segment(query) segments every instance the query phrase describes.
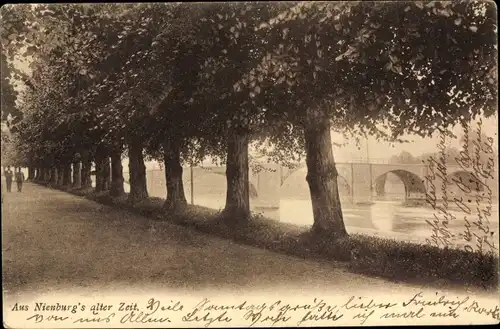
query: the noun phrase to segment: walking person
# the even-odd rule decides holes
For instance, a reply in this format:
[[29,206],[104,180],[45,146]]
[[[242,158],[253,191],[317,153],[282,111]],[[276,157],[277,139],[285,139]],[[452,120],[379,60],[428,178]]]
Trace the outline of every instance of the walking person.
[[12,183],[13,179],[13,174],[9,167],[7,167],[7,169],[4,174],[6,179],[7,192],[11,192]]
[[18,193],[22,191],[22,186],[25,179],[24,173],[21,170],[21,168],[18,168],[18,172],[17,170],[15,177],[16,179]]

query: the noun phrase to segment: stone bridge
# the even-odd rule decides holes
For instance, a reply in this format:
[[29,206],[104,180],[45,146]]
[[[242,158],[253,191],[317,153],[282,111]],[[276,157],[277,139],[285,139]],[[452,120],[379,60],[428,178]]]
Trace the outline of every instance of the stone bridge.
[[[481,179],[477,182],[471,170],[465,170],[458,165],[446,164],[446,172],[442,172],[438,171],[437,165],[433,168],[424,163],[420,164],[389,164],[367,163],[337,163],[338,179],[339,189],[344,190],[343,198],[355,203],[360,203],[371,202],[374,197],[383,197],[385,193],[385,186],[388,174],[392,174],[398,177],[404,186],[406,195],[403,195],[404,199],[411,197],[418,198],[425,198],[426,192],[435,191],[438,198],[442,198],[443,182],[443,173],[447,178],[446,191],[449,193],[458,193],[458,187],[456,182],[461,182],[473,191],[483,192],[485,184],[493,189],[493,195],[497,196],[497,167],[494,168],[493,175],[493,179]],[[281,168],[281,186],[293,175],[299,173],[305,177],[307,170],[304,165],[294,169]]]
[[[393,174],[399,178],[406,189],[401,198],[425,198],[425,193],[434,189],[438,198],[442,197],[443,181],[439,176],[443,175],[434,168],[434,172],[425,164],[387,164],[365,163],[337,163],[338,179],[340,194],[343,200],[354,203],[371,203],[375,198],[384,196],[386,179],[389,173]],[[251,202],[253,207],[278,208],[280,203],[280,196],[287,185],[287,181],[292,178],[305,181],[307,171],[305,164],[299,165],[292,169],[275,164],[262,164],[263,170],[257,173],[250,169],[250,186]],[[184,168],[183,179],[187,199],[189,200],[192,192],[197,193],[219,194],[221,198],[225,198],[226,180],[224,166],[213,166],[211,167],[202,167]],[[459,165],[446,165],[446,174],[448,179],[447,192],[452,194],[456,192],[453,188],[458,186],[453,181],[461,181],[472,190],[483,191],[485,183],[493,189],[493,195],[497,196],[497,167],[494,171],[494,180],[475,182],[471,172],[463,170]],[[149,170],[147,176],[148,190],[151,196],[165,197],[165,176],[163,170]],[[127,172],[124,177],[128,177]]]

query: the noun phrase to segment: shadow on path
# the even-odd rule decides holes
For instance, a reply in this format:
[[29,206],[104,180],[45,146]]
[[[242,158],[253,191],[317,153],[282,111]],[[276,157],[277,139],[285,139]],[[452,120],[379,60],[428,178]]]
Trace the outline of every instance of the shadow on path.
[[151,286],[160,288],[209,289],[295,288],[304,290],[327,289],[338,293],[358,291],[410,291],[420,289],[408,285],[398,284],[350,273],[330,263],[324,263],[296,258],[238,244],[192,231],[186,228],[149,219],[106,206],[59,191],[27,183],[23,193],[6,193],[2,210],[3,288],[12,292],[29,290],[36,291],[66,286],[79,287],[126,285],[130,287]]

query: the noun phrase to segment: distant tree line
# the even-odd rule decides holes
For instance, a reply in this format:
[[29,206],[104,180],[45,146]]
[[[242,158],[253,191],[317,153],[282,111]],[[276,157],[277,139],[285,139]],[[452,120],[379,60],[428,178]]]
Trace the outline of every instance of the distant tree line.
[[[439,158],[439,152],[427,152],[417,156],[412,155],[409,151],[402,151],[399,155],[394,155],[389,159],[389,163],[394,164],[420,164],[427,163],[427,161],[430,157]],[[480,139],[476,132],[469,132],[468,143],[469,145],[467,150],[468,156],[472,159],[476,159],[475,150],[476,148],[472,142],[486,141],[488,136],[481,132],[481,137]],[[457,160],[461,158],[463,150],[462,148],[452,147],[446,147],[444,152],[447,156],[448,163],[458,165]],[[487,157],[491,156],[496,160],[498,156],[498,153],[495,149],[492,155],[488,155],[482,151],[479,153],[481,163],[486,164],[487,162]],[[464,144],[464,134],[459,138],[460,144]]]

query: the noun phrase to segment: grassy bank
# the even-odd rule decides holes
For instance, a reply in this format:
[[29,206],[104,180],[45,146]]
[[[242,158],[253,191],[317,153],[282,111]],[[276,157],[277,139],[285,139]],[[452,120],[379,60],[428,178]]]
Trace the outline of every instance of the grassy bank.
[[472,253],[456,249],[441,249],[436,247],[354,234],[344,241],[336,241],[325,236],[317,237],[302,227],[274,221],[258,215],[253,217],[245,226],[236,226],[229,224],[222,219],[218,211],[205,207],[189,205],[186,210],[180,213],[167,213],[162,210],[163,198],[150,198],[138,204],[132,205],[127,202],[127,195],[114,199],[105,192],[96,194],[92,189],[78,190],[69,188],[64,190],[100,203],[129,210],[155,220],[167,221],[195,229],[205,233],[232,240],[236,242],[304,258],[337,261],[340,266],[357,273],[385,278],[394,281],[432,285],[454,285],[478,287],[489,289],[498,287],[498,256],[486,255],[476,252]]

